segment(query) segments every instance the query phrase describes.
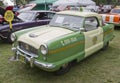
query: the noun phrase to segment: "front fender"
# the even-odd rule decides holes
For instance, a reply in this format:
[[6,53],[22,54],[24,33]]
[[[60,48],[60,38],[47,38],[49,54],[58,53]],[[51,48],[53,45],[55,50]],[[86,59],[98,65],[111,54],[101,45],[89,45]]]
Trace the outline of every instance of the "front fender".
[[[84,41],[85,39],[84,34],[79,32],[73,32],[71,33],[70,33],[64,36],[57,38],[56,39],[51,41],[47,43],[48,45],[49,53],[48,51],[47,60],[48,62],[52,62],[52,63],[60,61],[60,62],[62,61],[66,61],[66,63],[71,61],[72,60],[76,59],[81,56],[84,57],[83,56],[82,54],[84,54],[84,47],[85,47],[84,45],[85,41]],[[80,54],[81,52],[81,55]]]

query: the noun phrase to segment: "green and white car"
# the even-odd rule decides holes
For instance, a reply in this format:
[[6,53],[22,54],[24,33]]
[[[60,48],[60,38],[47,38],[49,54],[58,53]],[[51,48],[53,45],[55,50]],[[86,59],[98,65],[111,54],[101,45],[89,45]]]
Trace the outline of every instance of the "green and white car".
[[53,18],[49,24],[50,25],[41,26],[23,30],[16,32],[11,35],[11,38],[14,42],[13,47],[12,49],[15,55],[15,58],[19,61],[25,62],[26,63],[30,63],[30,65],[31,67],[36,66],[46,71],[55,72],[58,74],[62,74],[68,71],[71,67],[72,62],[78,62],[92,54],[101,49],[108,47],[110,41],[113,39],[114,35],[113,36],[114,26],[111,24],[103,24],[102,19],[102,18],[99,14],[91,12],[87,12],[69,11],[61,11],[63,12],[58,12]]

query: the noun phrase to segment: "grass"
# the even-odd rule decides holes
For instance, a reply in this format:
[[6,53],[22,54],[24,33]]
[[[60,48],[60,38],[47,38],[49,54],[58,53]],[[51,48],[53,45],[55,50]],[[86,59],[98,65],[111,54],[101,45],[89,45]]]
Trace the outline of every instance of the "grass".
[[115,38],[110,43],[110,44],[109,48],[105,51],[100,51],[85,59],[79,63],[73,66],[71,70],[67,74],[60,76],[55,76],[51,73],[46,72],[35,67],[34,68],[30,68],[29,66],[24,64],[20,62],[10,62],[9,59],[12,55],[13,56],[11,49],[11,45],[10,44],[2,43],[1,41],[0,46],[0,83],[120,83],[120,46],[120,30],[115,30]]

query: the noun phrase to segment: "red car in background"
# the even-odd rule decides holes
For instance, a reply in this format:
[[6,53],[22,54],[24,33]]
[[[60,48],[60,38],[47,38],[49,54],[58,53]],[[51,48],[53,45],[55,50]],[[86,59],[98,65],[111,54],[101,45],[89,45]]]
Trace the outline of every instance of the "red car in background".
[[17,17],[18,14],[15,12],[13,10],[13,7],[11,6],[7,7],[5,9],[1,7],[0,8],[0,24],[4,25],[5,24],[9,24],[5,21],[4,16],[5,12],[8,10],[9,10],[13,11],[14,15],[15,15],[14,18],[13,22],[15,22],[15,19],[19,19]]

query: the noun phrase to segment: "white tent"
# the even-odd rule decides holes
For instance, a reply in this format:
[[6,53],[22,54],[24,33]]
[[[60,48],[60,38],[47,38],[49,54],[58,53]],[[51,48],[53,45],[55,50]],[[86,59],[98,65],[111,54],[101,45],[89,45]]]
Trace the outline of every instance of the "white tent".
[[55,2],[54,1],[53,6],[55,6],[66,5],[70,5],[81,6],[85,6],[92,5],[96,5],[94,1],[90,0],[59,0]]
[[15,1],[13,0],[1,0],[0,1],[2,1],[3,5],[4,3],[4,6],[8,7],[6,6],[14,6],[15,5]]

